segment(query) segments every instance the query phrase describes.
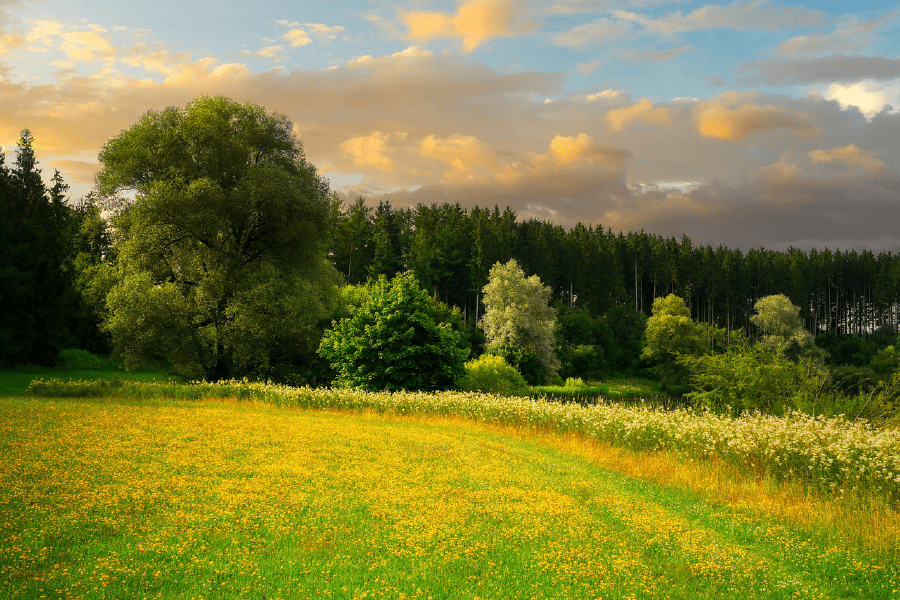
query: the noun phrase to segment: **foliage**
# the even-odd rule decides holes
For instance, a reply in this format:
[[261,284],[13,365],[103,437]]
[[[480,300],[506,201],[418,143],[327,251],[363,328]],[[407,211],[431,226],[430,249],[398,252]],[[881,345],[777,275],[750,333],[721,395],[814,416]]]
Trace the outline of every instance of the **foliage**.
[[861,367],[869,364],[879,349],[875,342],[858,335],[839,335],[835,333],[818,335],[815,339],[816,346],[827,352],[827,363],[834,365],[851,365]]
[[760,343],[775,349],[780,349],[789,356],[796,358],[801,356],[816,359],[824,359],[824,353],[816,347],[814,337],[804,328],[799,316],[800,308],[794,305],[787,296],[780,294],[766,296],[758,300],[754,306],[755,314],[750,317],[751,322],[763,333]]
[[716,411],[740,413],[754,410],[768,412],[790,408],[796,409],[814,404],[826,390],[829,374],[816,362],[805,358],[793,360],[787,356],[783,349],[762,344],[750,346],[738,332],[732,332],[733,338],[725,353],[696,356],[681,355],[678,362],[688,370],[693,390],[686,396],[700,405]]
[[349,305],[349,316],[334,323],[334,329],[325,332],[319,350],[320,355],[327,359],[337,374],[336,384],[371,390],[433,390],[455,388],[464,371],[463,366],[468,354],[459,332],[449,320],[452,311],[432,298],[419,285],[413,273],[408,272],[388,281],[383,275],[372,287],[368,301],[358,306]]
[[565,388],[579,388],[584,387],[585,383],[582,378],[576,378],[568,377],[565,382]]
[[528,394],[529,388],[525,380],[520,373],[500,356],[485,354],[465,364],[465,374],[460,383],[460,389],[470,391],[507,396],[519,396]]
[[708,351],[710,347],[709,336],[709,328],[691,319],[689,310],[683,299],[671,294],[664,298],[657,298],[653,304],[653,315],[648,319],[645,334],[645,344],[642,357],[651,362],[658,377],[668,386],[682,386],[686,383],[687,375],[684,368],[686,363],[678,361],[681,356],[695,357]]
[[504,264],[496,263],[490,270],[488,284],[483,288],[485,312],[480,324],[486,335],[488,352],[515,357],[507,361],[517,366],[525,374],[522,364],[526,361],[515,354],[520,351],[535,358],[546,376],[553,376],[560,365],[554,350],[555,311],[549,304],[551,289],[543,285],[537,276],[526,277],[524,272],[514,259]]
[[871,391],[877,384],[879,379],[874,370],[867,366],[860,367],[849,365],[843,365],[830,368],[831,387],[836,391],[842,395],[849,396],[853,396]]
[[896,372],[900,371],[900,353],[897,346],[891,345],[877,352],[871,359],[871,367],[881,378],[885,378]]
[[61,349],[72,342],[72,323],[77,304],[72,271],[72,211],[64,200],[68,188],[57,171],[53,177],[53,184],[49,189],[44,183],[35,153],[33,135],[26,129],[21,133],[14,168],[6,168],[4,151],[0,151],[0,269],[0,365],[35,364],[52,365]]
[[286,117],[251,104],[240,104],[221,97],[203,97],[182,108],[148,112],[135,125],[106,143],[98,156],[104,168],[96,177],[107,208],[114,211],[115,257],[93,273],[94,297],[105,297],[104,328],[110,333],[115,351],[130,369],[146,363],[165,366],[184,376],[217,379],[237,376],[302,381],[301,365],[313,354],[318,342],[320,321],[329,313],[338,274],[324,263],[324,250],[334,211],[327,184],[307,161]]
[[645,335],[644,358],[660,362],[674,359],[678,354],[697,355],[709,349],[705,334],[701,326],[691,319],[689,310],[682,298],[671,294],[664,298],[657,298],[653,303],[652,316],[648,319]]
[[66,349],[59,352],[57,360],[57,366],[62,369],[93,370],[100,370],[113,369],[117,367],[115,361],[99,356],[93,354],[87,350],[77,349]]

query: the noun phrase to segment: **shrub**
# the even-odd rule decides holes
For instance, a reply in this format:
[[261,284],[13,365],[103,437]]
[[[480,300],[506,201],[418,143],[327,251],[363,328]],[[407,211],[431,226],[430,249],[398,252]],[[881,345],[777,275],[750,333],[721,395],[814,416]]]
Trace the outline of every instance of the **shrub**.
[[797,362],[790,360],[783,351],[761,345],[751,348],[742,348],[734,343],[731,348],[723,354],[694,357],[685,355],[679,357],[679,363],[688,369],[693,390],[687,396],[701,405],[716,411],[740,413],[744,411],[755,410],[766,412],[782,410],[785,406],[796,408],[816,403],[826,386],[827,374],[816,362],[804,358]]
[[461,382],[461,388],[466,391],[473,391],[510,396],[517,395],[526,395],[529,391],[528,386],[520,372],[508,363],[500,356],[486,354],[465,364],[465,374]]
[[86,350],[76,349],[66,349],[59,352],[57,359],[57,366],[61,368],[73,370],[102,370],[116,367],[115,362],[95,355]]
[[579,377],[578,378],[570,377],[565,380],[565,388],[580,388],[585,386],[583,379]]
[[420,287],[413,272],[398,275],[390,282],[383,276],[375,283],[367,300],[360,305],[349,307],[349,316],[334,324],[334,329],[325,332],[318,353],[327,360],[337,374],[336,385],[376,391],[385,390],[434,390],[455,388],[464,371],[463,365],[469,351],[459,332],[448,319],[457,321],[450,310],[432,298]]

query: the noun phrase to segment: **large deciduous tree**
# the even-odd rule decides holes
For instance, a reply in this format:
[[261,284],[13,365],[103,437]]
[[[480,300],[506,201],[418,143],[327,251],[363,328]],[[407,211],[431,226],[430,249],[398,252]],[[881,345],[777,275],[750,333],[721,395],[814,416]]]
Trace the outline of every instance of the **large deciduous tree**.
[[256,105],[238,103],[222,97],[202,97],[183,107],[148,112],[134,126],[106,142],[98,157],[103,167],[96,180],[107,207],[114,210],[115,262],[96,279],[108,289],[105,322],[116,351],[131,368],[146,362],[163,364],[186,376],[216,379],[241,376],[289,379],[298,377],[298,364],[313,354],[318,343],[317,322],[327,314],[337,274],[323,259],[333,211],[327,183],[307,160],[287,118]]
[[549,304],[552,290],[543,284],[538,276],[527,277],[515,259],[511,259],[506,264],[496,263],[489,272],[489,283],[482,289],[485,313],[480,323],[487,339],[487,350],[491,353],[501,355],[518,368],[528,378],[527,357],[520,356],[522,351],[532,355],[542,367],[544,376],[553,376],[559,367],[559,361],[554,351],[556,312]]

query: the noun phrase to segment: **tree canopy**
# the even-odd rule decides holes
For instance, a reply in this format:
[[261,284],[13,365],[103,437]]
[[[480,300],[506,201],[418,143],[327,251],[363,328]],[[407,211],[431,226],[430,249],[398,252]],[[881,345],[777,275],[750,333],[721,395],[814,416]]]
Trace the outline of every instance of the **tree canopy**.
[[332,222],[332,204],[327,183],[307,160],[287,118],[252,104],[241,104],[222,97],[202,97],[184,107],[147,112],[134,126],[106,142],[98,156],[103,167],[96,179],[106,207],[116,212],[113,221],[116,260],[96,279],[108,287],[104,327],[110,332],[115,350],[130,367],[147,362],[161,363],[186,376],[218,379],[245,375],[285,379],[292,367],[315,350],[318,340],[317,324],[327,313],[337,275],[323,258]]

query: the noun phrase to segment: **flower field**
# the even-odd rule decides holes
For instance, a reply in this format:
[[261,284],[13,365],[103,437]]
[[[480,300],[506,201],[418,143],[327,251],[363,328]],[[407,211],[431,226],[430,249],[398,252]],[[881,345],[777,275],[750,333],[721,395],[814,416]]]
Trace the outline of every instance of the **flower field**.
[[[525,417],[526,405],[511,401],[491,418],[456,418],[449,409],[480,403],[485,411],[498,399],[447,394],[421,404],[450,415],[438,418],[409,414],[427,395],[359,395],[343,392],[352,411],[378,397],[387,413],[281,409],[268,403],[137,399],[0,398],[0,598],[828,598],[900,598],[898,524],[888,524],[871,535],[890,542],[877,547],[857,543],[841,530],[816,526],[726,502],[707,502],[695,491],[642,476],[656,453],[634,454],[578,437],[536,431],[557,422],[531,417],[532,428],[497,425]],[[799,512],[817,511],[822,504],[795,497]],[[244,393],[286,394],[286,390],[240,386]],[[306,391],[304,398],[325,400],[339,393]]]
[[586,438],[637,451],[669,450],[694,459],[714,459],[761,474],[802,482],[819,492],[841,494],[860,491],[876,495],[895,505],[900,501],[900,429],[877,429],[865,423],[794,413],[785,418],[760,414],[732,417],[688,410],[669,410],[608,404],[585,406],[470,393],[448,392],[434,394],[402,392],[382,393],[316,388],[298,388],[241,382],[185,385],[122,382],[118,388],[92,382],[37,381],[29,388],[36,396],[113,394],[131,398],[176,398],[180,399],[225,398],[257,400],[281,406],[400,414],[456,416],[483,422],[582,435]]

